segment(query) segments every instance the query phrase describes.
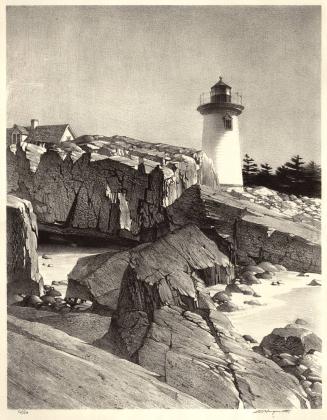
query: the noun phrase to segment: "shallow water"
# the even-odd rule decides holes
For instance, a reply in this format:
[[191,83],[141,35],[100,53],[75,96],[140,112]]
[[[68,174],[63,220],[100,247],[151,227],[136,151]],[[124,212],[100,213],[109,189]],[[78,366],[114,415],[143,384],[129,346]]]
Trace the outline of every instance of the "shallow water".
[[322,310],[323,306],[321,288],[317,286],[296,287],[285,293],[279,295],[275,297],[275,303],[261,307],[259,311],[247,311],[241,314],[232,314],[230,317],[233,324],[241,334],[249,334],[260,342],[263,337],[271,332],[274,328],[283,327],[287,324],[293,322],[298,318],[304,319],[309,325],[312,330],[322,338]]

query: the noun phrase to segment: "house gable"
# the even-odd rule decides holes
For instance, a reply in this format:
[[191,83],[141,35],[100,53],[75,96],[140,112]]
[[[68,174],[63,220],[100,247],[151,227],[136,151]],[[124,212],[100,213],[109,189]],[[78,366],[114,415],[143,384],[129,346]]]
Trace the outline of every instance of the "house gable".
[[69,125],[67,125],[61,138],[59,141],[60,143],[66,141],[71,141],[75,139],[76,137]]

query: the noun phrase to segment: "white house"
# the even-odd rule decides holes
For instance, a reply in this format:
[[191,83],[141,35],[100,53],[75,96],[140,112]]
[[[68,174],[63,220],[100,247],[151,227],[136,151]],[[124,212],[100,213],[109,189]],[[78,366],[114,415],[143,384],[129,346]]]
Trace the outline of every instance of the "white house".
[[74,140],[76,136],[69,124],[55,125],[39,125],[39,121],[33,118],[29,127],[20,126],[15,124],[12,128],[7,129],[7,144],[8,146],[20,144],[21,146],[23,142],[27,143],[31,143],[40,145],[44,145],[46,143],[58,144],[65,141],[69,141]]

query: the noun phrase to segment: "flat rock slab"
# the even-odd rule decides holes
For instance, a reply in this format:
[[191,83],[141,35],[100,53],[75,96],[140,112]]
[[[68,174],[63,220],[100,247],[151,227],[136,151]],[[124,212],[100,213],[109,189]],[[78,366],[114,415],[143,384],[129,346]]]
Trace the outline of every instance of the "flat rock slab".
[[111,354],[81,341],[49,326],[38,323],[21,320],[9,315],[8,320],[8,408],[13,409],[80,409],[155,408],[209,408],[204,404],[158,380],[156,375],[139,366],[118,358]]
[[20,319],[47,325],[64,332],[72,336],[80,339],[88,343],[92,343],[102,337],[110,327],[111,317],[99,315],[95,313],[68,313],[63,315],[52,311],[44,311],[33,308],[12,305],[7,307],[8,314],[12,315]]

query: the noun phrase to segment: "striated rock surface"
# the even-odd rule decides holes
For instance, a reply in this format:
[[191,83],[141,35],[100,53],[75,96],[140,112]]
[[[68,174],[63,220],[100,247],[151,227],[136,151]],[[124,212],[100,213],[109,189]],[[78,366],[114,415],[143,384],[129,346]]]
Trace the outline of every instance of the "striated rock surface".
[[274,264],[281,264],[289,270],[309,272],[321,272],[320,230],[313,226],[294,222],[262,206],[240,199],[234,198],[229,193],[217,192],[205,186],[194,185],[187,190],[176,202],[167,209],[171,229],[190,223],[195,223],[206,232],[210,231],[212,237],[220,237],[224,252],[239,264],[244,265],[269,261]]
[[11,295],[21,293],[33,295],[40,295],[43,289],[43,282],[38,267],[37,244],[37,237],[38,233],[36,219],[31,203],[11,195],[8,195],[7,200],[7,289],[9,301]]
[[15,151],[7,148],[8,191],[22,198],[30,200],[37,216],[40,229],[52,232],[109,238],[126,238],[137,241],[155,238],[165,220],[165,208],[173,203],[187,188],[196,183],[206,184],[218,189],[218,181],[210,161],[204,153],[191,149],[159,144],[153,144],[118,136],[112,138],[84,136],[75,143],[65,142],[59,146],[48,144],[44,147],[29,145],[23,149],[18,146]]
[[69,280],[66,297],[77,297],[93,301],[97,307],[105,307],[112,310],[117,309],[117,304],[122,282],[131,272],[140,280],[150,284],[156,284],[161,302],[180,305],[183,299],[195,298],[194,280],[204,286],[208,286],[219,283],[229,283],[234,277],[234,269],[228,258],[218,249],[217,245],[203,234],[198,227],[189,225],[165,236],[153,243],[140,245],[128,251],[119,252],[115,254],[107,253],[80,258],[72,271],[68,276]]
[[74,409],[161,408],[208,408],[205,404],[158,380],[158,375],[148,371],[141,367],[120,359],[109,353],[94,347],[78,339],[47,325],[19,319],[9,315],[8,320],[8,409]]
[[[130,261],[122,279],[117,309],[113,315],[108,333],[101,339],[96,341],[97,345],[157,373],[162,381],[214,408],[302,408],[306,406],[305,395],[299,385],[297,379],[286,373],[272,361],[253,351],[245,339],[235,331],[229,320],[222,312],[218,311],[205,286],[212,284],[204,275],[202,261],[209,260],[213,264],[216,245],[211,241],[196,249],[189,243],[199,243],[198,237],[204,236],[198,229],[191,226],[179,230],[149,245],[140,246],[130,251]],[[174,251],[166,253],[170,248]]]

